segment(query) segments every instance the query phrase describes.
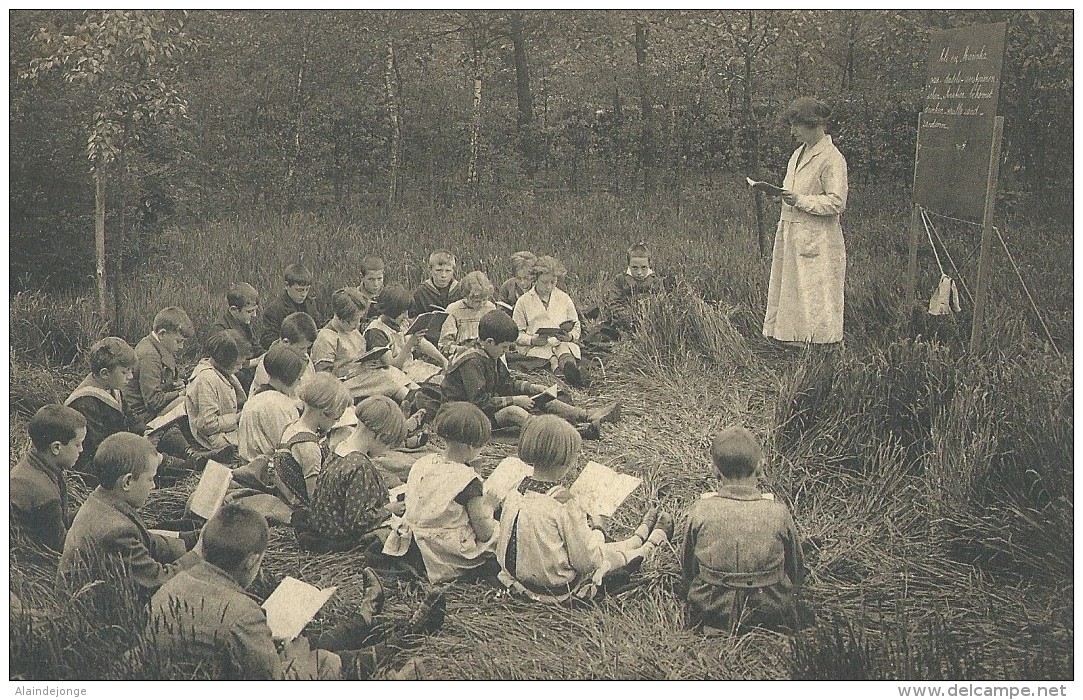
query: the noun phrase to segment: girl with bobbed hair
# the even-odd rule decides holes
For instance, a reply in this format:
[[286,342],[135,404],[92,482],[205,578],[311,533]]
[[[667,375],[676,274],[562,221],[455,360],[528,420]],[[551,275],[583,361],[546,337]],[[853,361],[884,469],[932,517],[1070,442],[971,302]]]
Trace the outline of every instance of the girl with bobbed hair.
[[586,383],[580,368],[581,352],[578,343],[582,331],[577,310],[570,296],[556,285],[567,273],[567,268],[557,259],[547,254],[536,259],[533,269],[534,284],[515,304],[513,317],[520,331],[517,343],[528,356],[546,360],[553,372],[560,371],[568,383],[578,387]]

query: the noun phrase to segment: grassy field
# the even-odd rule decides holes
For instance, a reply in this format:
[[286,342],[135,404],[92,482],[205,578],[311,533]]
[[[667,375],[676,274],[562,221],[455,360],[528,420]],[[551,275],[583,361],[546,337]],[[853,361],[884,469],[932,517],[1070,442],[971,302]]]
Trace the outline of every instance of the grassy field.
[[[623,265],[623,248],[642,240],[653,248],[655,269],[678,277],[677,288],[646,311],[642,332],[607,359],[592,388],[574,395],[584,406],[619,397],[625,417],[584,455],[643,477],[644,483],[617,514],[618,537],[628,531],[651,499],[678,513],[711,487],[705,451],[712,431],[735,422],[747,425],[768,445],[767,487],[792,506],[808,555],[807,601],[818,621],[795,640],[759,632],[741,638],[707,637],[683,629],[676,549],[664,548],[646,565],[641,587],[586,609],[530,605],[485,586],[453,586],[446,628],[419,651],[440,678],[1064,678],[1073,675],[1073,421],[1071,255],[1071,227],[1008,221],[1003,230],[1064,356],[1053,353],[1006,262],[997,264],[988,352],[968,358],[959,340],[970,336],[966,322],[932,325],[901,307],[909,211],[884,193],[854,191],[844,223],[848,248],[846,347],[829,355],[780,352],[759,337],[770,261],[757,253],[749,202],[715,193],[687,194],[679,211],[672,201],[596,196],[550,202],[524,197],[489,206],[444,209],[425,205],[336,216],[238,217],[179,229],[125,289],[117,331],[133,342],[143,335],[156,309],[174,303],[188,308],[202,333],[222,310],[224,289],[233,281],[248,280],[268,296],[277,294],[284,265],[300,257],[317,271],[316,296],[358,281],[358,260],[367,253],[383,255],[391,282],[419,283],[426,254],[436,246],[457,252],[462,270],[485,269],[497,285],[509,274],[508,254],[523,248],[562,257],[571,272],[566,285],[582,309],[598,298],[606,279]],[[58,300],[31,293],[12,299],[11,459],[22,450],[26,415],[44,402],[63,397],[79,378],[78,352],[105,330],[85,300]],[[11,676],[82,677],[93,667],[106,676],[136,675],[93,656],[94,624],[55,620],[48,625],[13,624]],[[301,553],[288,530],[277,531],[257,589],[265,593],[286,573],[320,585],[341,585],[319,625],[343,615],[359,586],[360,557]],[[42,605],[54,605],[39,567],[12,565],[12,589]],[[145,511],[149,521],[177,516],[194,482],[154,494]],[[971,289],[976,233],[942,228]],[[416,585],[393,583],[390,612],[404,614],[419,595]],[[930,255],[922,255],[922,289],[930,292],[939,274]],[[483,453],[488,468],[515,447],[495,443]]]

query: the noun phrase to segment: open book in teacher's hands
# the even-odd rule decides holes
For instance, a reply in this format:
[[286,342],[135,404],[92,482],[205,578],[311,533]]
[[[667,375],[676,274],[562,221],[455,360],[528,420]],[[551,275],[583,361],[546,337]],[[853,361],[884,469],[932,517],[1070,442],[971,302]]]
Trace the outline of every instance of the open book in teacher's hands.
[[780,196],[785,192],[784,188],[762,181],[756,181],[746,176],[746,180],[750,188],[760,191],[772,196]]

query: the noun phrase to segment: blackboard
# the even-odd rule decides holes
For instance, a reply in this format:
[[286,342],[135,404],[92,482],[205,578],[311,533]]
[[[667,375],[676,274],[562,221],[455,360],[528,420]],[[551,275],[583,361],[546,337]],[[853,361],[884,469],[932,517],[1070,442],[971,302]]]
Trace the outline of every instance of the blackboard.
[[928,210],[977,222],[982,221],[994,122],[997,112],[1007,24],[999,23],[973,26],[934,33],[930,39],[923,110],[919,124],[914,186],[914,202]]

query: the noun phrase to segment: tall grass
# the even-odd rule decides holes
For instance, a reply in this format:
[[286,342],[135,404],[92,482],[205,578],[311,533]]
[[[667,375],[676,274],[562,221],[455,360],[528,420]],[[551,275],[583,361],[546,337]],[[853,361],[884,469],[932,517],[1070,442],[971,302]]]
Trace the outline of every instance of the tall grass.
[[[775,635],[707,639],[685,630],[678,600],[676,550],[666,547],[644,570],[645,587],[587,611],[526,606],[483,587],[456,587],[450,600],[448,628],[420,651],[441,677],[802,678],[1065,677],[1072,670],[1073,380],[1071,371],[1071,264],[1047,252],[1068,240],[1063,231],[1033,228],[1005,231],[1011,240],[1034,242],[1016,251],[1064,357],[1057,356],[1043,339],[1015,281],[997,268],[986,351],[968,357],[966,316],[933,320],[902,305],[909,214],[903,202],[857,192],[844,222],[848,245],[846,348],[829,353],[778,350],[759,336],[770,264],[756,249],[753,218],[744,198],[694,191],[677,208],[672,201],[599,195],[553,201],[525,195],[496,204],[442,208],[428,204],[318,216],[224,218],[175,231],[163,253],[123,289],[119,332],[133,342],[146,333],[155,312],[166,304],[186,307],[202,335],[224,308],[224,291],[232,281],[248,280],[268,299],[279,292],[283,267],[301,258],[317,273],[313,293],[324,302],[335,287],[357,283],[360,257],[375,253],[385,258],[388,282],[420,283],[428,251],[443,246],[456,252],[462,272],[484,268],[496,284],[511,274],[508,255],[519,248],[556,254],[571,271],[565,285],[582,309],[599,300],[606,281],[624,266],[624,248],[642,240],[653,248],[653,267],[676,278],[670,291],[644,306],[638,330],[606,357],[589,393],[572,391],[583,406],[619,397],[627,417],[590,448],[592,457],[645,480],[615,517],[614,534],[631,531],[648,501],[678,512],[713,486],[706,454],[711,433],[724,425],[747,424],[767,445],[766,487],[791,506],[807,549],[806,600],[819,622],[799,636],[795,646]],[[79,376],[77,357],[107,329],[83,303],[26,294],[12,304],[12,454],[25,443],[25,416],[46,401],[62,398]],[[316,624],[317,628],[347,613],[359,589],[360,558],[302,553],[288,531],[276,531],[256,592],[266,594],[283,574],[342,589]],[[31,640],[29,631],[12,635],[12,655],[25,668],[38,653],[75,678],[85,657],[56,641]],[[178,517],[191,484],[154,493],[147,519]],[[392,590],[391,612],[405,615],[421,593],[405,583]],[[77,620],[55,632],[95,644],[90,622]],[[930,290],[939,270],[923,250],[921,286]],[[482,457],[493,464],[515,448],[491,444]],[[31,567],[18,585],[41,583]],[[970,244],[965,232],[950,232],[959,245]]]

